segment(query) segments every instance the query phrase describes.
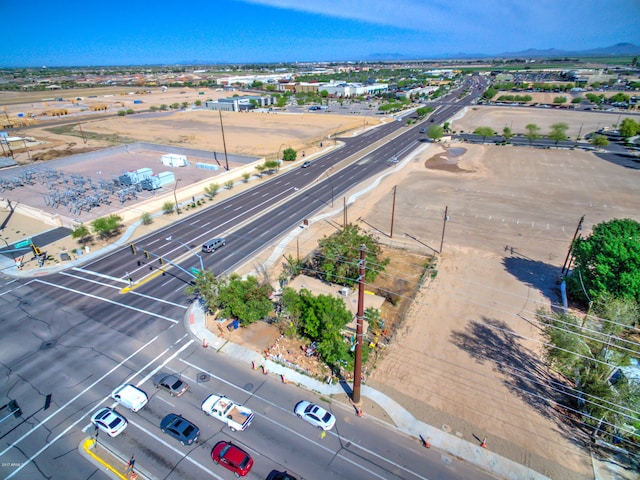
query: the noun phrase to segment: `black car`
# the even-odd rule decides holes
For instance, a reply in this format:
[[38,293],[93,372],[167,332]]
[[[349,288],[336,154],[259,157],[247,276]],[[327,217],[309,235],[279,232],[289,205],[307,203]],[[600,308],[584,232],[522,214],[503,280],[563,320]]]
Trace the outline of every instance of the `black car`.
[[199,428],[194,424],[179,415],[173,413],[164,417],[161,422],[160,427],[163,433],[166,433],[178,440],[183,445],[189,445],[197,441],[200,433]]
[[272,470],[266,478],[266,480],[297,480],[297,478],[289,474],[285,471],[286,472],[281,472],[276,470]]

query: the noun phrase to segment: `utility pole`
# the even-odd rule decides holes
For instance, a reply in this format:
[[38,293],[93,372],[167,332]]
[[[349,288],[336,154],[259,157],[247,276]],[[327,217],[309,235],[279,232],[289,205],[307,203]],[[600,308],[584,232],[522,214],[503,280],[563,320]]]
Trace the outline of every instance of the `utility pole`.
[[83,140],[83,144],[85,144],[86,146],[87,141],[81,126],[81,123],[78,123],[78,126]]
[[565,275],[565,270],[566,268],[566,273],[568,273],[569,268],[568,264],[572,249],[574,243],[580,231],[581,231],[583,222],[584,222],[585,216],[583,215],[579,221],[579,222],[573,237],[566,257],[563,265],[561,273]]
[[223,143],[225,158],[225,164],[226,164],[225,168],[228,172],[229,170],[229,166],[228,161],[226,144],[222,120],[221,110],[219,110],[219,115],[221,126],[221,131],[222,135]]
[[343,228],[346,228],[347,224],[347,210],[346,197],[343,197]]
[[390,234],[390,238],[394,237],[393,236],[394,215],[395,209],[396,196],[396,192],[397,186],[393,186],[393,199],[392,206],[391,219]]
[[360,262],[359,260],[360,271],[358,281],[358,301],[356,319],[356,341],[355,348],[354,371],[354,378],[352,396],[352,402],[356,405],[360,403],[361,378],[362,372],[362,354],[363,332],[364,304],[364,286],[366,245],[362,244],[360,250]]
[[440,248],[438,253],[442,253],[445,231],[446,224],[449,218],[448,215],[448,206],[446,206],[445,209],[443,221],[442,235],[441,238]]

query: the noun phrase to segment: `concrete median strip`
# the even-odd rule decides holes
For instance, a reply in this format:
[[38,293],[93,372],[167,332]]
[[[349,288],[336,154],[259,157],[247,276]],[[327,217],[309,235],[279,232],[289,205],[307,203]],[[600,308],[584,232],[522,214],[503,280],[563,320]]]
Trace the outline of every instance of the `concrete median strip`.
[[103,444],[97,443],[95,439],[91,437],[86,437],[80,444],[78,448],[81,455],[96,466],[108,476],[114,479],[126,480],[151,478],[137,471],[135,472],[129,468],[129,462],[122,457],[116,452],[110,449]]

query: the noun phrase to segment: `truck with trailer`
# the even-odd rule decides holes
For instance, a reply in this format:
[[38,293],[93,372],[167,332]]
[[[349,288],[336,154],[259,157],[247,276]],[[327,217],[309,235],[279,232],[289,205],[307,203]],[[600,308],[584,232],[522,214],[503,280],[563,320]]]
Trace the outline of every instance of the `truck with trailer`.
[[207,397],[203,402],[201,408],[206,415],[211,416],[222,422],[227,424],[232,431],[244,431],[252,423],[255,414],[248,408],[236,403],[227,397],[213,394]]

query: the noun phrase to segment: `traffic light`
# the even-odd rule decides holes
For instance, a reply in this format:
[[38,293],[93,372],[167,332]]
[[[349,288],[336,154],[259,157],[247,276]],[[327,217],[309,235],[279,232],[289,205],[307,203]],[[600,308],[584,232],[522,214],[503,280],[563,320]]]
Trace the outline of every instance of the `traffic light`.
[[50,407],[52,398],[52,394],[47,394],[46,398],[45,399],[44,410],[46,410]]
[[11,412],[17,418],[18,418],[22,415],[22,411],[18,405],[16,400],[11,400],[8,405],[8,407]]
[[130,245],[133,255],[136,255],[137,252],[134,243],[131,243]]
[[35,256],[39,256],[43,253],[42,252],[40,248],[36,246],[32,243],[31,246],[33,252]]
[[160,265],[164,265],[164,263],[165,263],[163,258],[161,257],[159,257],[159,261]]
[[150,255],[148,251],[146,250],[144,250],[144,254],[147,259],[151,258],[150,257]]

